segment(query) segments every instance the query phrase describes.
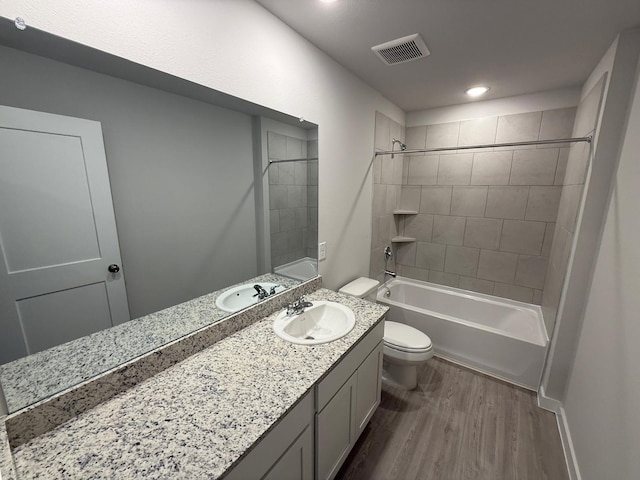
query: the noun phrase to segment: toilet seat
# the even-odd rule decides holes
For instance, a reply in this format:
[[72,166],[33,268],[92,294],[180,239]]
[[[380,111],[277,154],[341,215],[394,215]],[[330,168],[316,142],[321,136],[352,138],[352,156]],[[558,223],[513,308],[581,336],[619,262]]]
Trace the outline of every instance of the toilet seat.
[[410,353],[425,353],[432,350],[433,346],[430,338],[422,332],[408,325],[390,321],[385,321],[384,338],[384,343],[386,347],[399,352]]

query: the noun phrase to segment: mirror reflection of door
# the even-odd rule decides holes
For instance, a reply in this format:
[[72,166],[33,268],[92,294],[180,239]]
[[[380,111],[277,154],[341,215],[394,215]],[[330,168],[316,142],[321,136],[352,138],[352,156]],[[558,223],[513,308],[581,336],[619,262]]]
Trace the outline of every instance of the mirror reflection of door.
[[0,364],[58,345],[129,320],[129,315],[101,127],[99,122],[8,107],[0,106],[0,330]]

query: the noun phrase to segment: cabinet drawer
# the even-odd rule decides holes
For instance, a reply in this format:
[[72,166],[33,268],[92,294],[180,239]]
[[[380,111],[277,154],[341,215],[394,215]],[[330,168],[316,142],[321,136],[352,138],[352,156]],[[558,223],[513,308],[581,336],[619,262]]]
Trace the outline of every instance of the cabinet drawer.
[[382,341],[384,334],[384,321],[381,321],[363,338],[354,347],[328,374],[316,387],[316,411],[321,411],[324,407],[351,376],[367,357],[376,346]]

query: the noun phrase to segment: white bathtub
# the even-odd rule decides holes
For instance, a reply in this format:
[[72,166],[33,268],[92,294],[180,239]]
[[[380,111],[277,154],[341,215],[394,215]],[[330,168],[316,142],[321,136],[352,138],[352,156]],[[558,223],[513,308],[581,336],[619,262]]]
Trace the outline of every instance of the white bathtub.
[[[545,357],[548,340],[540,307],[529,304],[421,281],[398,277],[387,282],[378,289],[377,300],[389,306],[388,320],[410,325],[427,334],[433,342],[435,354],[441,357],[521,386],[534,390],[538,389]],[[385,296],[389,289],[390,297]]]
[[274,273],[294,279],[303,281],[318,276],[317,264],[317,260],[310,257],[305,257],[294,261],[274,268]]

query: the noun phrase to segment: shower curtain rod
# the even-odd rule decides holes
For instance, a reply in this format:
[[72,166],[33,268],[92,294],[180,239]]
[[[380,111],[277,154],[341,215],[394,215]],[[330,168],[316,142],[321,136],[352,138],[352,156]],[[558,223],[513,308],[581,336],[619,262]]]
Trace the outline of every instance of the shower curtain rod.
[[585,137],[580,137],[560,139],[539,140],[535,141],[515,142],[504,143],[486,144],[451,147],[444,147],[425,149],[402,150],[390,151],[379,151],[375,152],[375,156],[382,155],[386,155],[422,153],[436,152],[458,150],[463,150],[485,148],[523,146],[549,144],[586,142],[591,144],[592,136],[587,136]]
[[312,157],[310,158],[302,158],[283,160],[269,160],[269,164],[278,163],[296,162],[303,161],[318,160],[318,158],[316,157]]

